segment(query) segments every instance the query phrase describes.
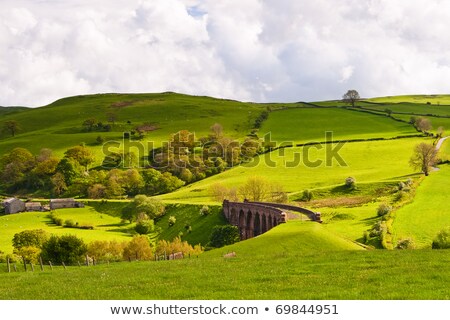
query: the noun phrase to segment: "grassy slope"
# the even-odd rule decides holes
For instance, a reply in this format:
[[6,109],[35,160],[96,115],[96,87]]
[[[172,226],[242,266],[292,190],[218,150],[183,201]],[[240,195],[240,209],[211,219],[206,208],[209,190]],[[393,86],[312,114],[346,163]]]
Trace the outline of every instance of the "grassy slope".
[[[348,166],[340,166],[333,160],[333,166],[328,167],[324,164],[316,168],[307,167],[301,163],[294,167],[288,167],[284,164],[291,162],[294,158],[294,154],[301,156],[305,148],[288,148],[275,151],[270,154],[263,155],[256,160],[257,164],[247,164],[187,186],[173,193],[161,196],[164,200],[196,202],[208,202],[212,200],[208,191],[209,187],[215,183],[221,183],[225,185],[238,187],[250,176],[263,176],[271,181],[278,182],[283,185],[285,190],[290,193],[297,193],[304,190],[330,186],[341,185],[348,176],[353,176],[359,182],[395,181],[404,180],[406,176],[414,173],[408,163],[413,147],[424,139],[416,138],[398,140],[350,143],[345,144],[339,153],[346,162]],[[319,159],[326,160],[325,149],[319,151],[311,146],[311,162]],[[269,166],[270,162],[274,164]]]
[[259,134],[261,136],[267,133],[271,132],[273,140],[278,143],[285,142],[304,143],[318,141],[325,141],[325,131],[329,131],[333,132],[333,139],[338,140],[352,139],[387,138],[411,134],[417,134],[417,131],[410,125],[393,121],[385,116],[375,116],[371,114],[351,111],[343,109],[331,108],[300,108],[296,109],[284,110],[271,113],[269,118],[260,129]]
[[[60,266],[53,271],[35,272],[5,274],[3,266],[0,270],[0,299],[212,299],[450,299],[447,283],[450,276],[450,269],[441,267],[450,262],[450,251],[365,251],[345,241],[336,239],[318,224],[297,222],[280,226],[261,236],[226,248],[211,251],[196,258],[177,261],[121,263],[85,268],[71,267],[64,271]],[[237,258],[225,259],[221,257],[223,252],[234,250],[237,254]]]
[[406,102],[424,104],[428,102],[432,104],[450,105],[450,95],[400,95],[398,96],[379,97],[375,98],[367,99],[365,100],[378,103],[399,103]]
[[[63,209],[55,210],[56,215],[64,220],[72,220],[82,225],[90,225],[94,226],[94,230],[86,230],[71,228],[66,228],[55,226],[47,217],[48,213],[23,213],[12,215],[0,216],[0,250],[9,253],[13,250],[11,242],[14,234],[24,230],[37,229],[43,229],[52,234],[74,234],[82,238],[87,243],[96,240],[106,240],[129,241],[131,237],[135,234],[134,228],[134,224],[122,223],[120,218],[117,216],[126,202],[114,202],[110,201],[106,204],[90,202],[94,206],[87,206],[83,209]],[[212,213],[206,217],[202,217],[199,213],[200,207],[188,205],[168,205],[166,209],[166,215],[157,222],[156,226],[160,228],[161,232],[159,236],[160,239],[171,240],[177,236],[182,232],[184,233],[182,239],[194,245],[199,243],[204,246],[208,242],[212,229],[216,225],[226,224],[226,220],[221,216],[221,207],[211,207]],[[168,218],[174,215],[177,219],[176,224],[172,227],[168,227]],[[188,223],[192,228],[191,232],[187,233],[185,227]],[[109,214],[117,215],[115,217]]]
[[[14,138],[9,137],[5,134],[0,135],[0,155],[16,147],[25,147],[36,153],[43,147],[52,148],[59,156],[69,147],[83,142],[92,147],[97,156],[99,163],[103,158],[101,147],[94,146],[96,138],[99,134],[107,140],[116,140],[121,141],[123,131],[127,131],[144,122],[157,123],[160,129],[149,133],[142,142],[147,152],[147,141],[153,141],[156,147],[168,139],[171,134],[183,129],[196,132],[197,138],[208,134],[210,126],[217,122],[222,124],[226,134],[235,138],[241,138],[247,134],[253,124],[254,120],[265,107],[261,105],[209,98],[167,93],[165,94],[110,94],[72,97],[59,100],[50,105],[3,117],[2,120],[15,120],[19,122],[23,130]],[[82,123],[85,119],[94,118],[107,124],[107,112],[116,112],[118,119],[112,132],[83,132]],[[120,108],[112,107],[115,102],[132,101],[131,105]],[[127,121],[131,122],[130,126]]]
[[448,205],[448,182],[450,178],[450,167],[444,164],[439,171],[433,173],[423,181],[417,190],[416,196],[413,202],[397,211],[393,226],[394,226],[394,233],[397,240],[403,238],[412,236],[419,247],[431,247],[432,240],[439,231],[445,227],[450,225],[450,209]]

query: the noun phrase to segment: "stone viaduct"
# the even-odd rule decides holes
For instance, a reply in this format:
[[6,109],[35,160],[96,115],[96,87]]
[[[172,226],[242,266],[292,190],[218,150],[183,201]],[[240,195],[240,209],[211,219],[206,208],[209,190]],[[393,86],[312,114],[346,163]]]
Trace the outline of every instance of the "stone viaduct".
[[308,216],[313,221],[321,222],[320,214],[307,209],[294,206],[273,203],[253,202],[246,201],[242,202],[231,202],[227,200],[224,200],[223,205],[223,212],[229,223],[239,228],[241,240],[252,238],[264,233],[276,226],[287,221],[287,213],[282,210],[299,212]]

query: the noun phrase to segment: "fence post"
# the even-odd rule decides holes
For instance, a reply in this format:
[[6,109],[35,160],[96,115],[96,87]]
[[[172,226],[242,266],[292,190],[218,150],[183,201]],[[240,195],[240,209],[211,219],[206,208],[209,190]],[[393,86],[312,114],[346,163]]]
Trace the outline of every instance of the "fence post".
[[13,267],[15,272],[17,272],[17,267],[15,263],[14,262]]
[[11,271],[10,263],[10,259],[8,256],[7,261],[7,265],[8,273],[12,272]]
[[78,266],[81,267],[81,264],[78,260]]
[[88,254],[87,256],[86,254],[85,261],[86,266],[89,266]]
[[34,271],[34,267],[33,263],[30,263],[30,264],[32,271],[33,273]]
[[62,260],[62,264],[65,270],[66,270],[66,266],[64,262]]
[[165,249],[164,254],[164,260],[167,260],[167,254]]
[[50,261],[49,260],[49,265],[51,269],[52,271],[53,269],[52,262]]
[[40,256],[40,265],[41,271],[44,271],[43,263],[42,256]]

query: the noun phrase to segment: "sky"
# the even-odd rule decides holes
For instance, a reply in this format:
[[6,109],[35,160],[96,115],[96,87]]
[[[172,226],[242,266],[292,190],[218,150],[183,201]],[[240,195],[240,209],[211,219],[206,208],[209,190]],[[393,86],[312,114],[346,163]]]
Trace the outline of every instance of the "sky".
[[390,95],[450,93],[450,0],[225,0],[0,0],[0,105],[37,107],[48,104],[62,97],[85,94],[114,92],[121,93],[174,91],[182,93],[257,102],[284,102],[340,99],[347,90],[356,89],[362,97],[386,96]]

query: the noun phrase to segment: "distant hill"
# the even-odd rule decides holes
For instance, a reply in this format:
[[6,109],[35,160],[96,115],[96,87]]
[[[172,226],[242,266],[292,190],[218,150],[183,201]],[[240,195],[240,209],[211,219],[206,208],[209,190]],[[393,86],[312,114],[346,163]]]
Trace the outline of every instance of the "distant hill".
[[16,114],[21,112],[29,110],[31,108],[23,107],[6,107],[0,106],[0,116],[8,115],[12,114]]

